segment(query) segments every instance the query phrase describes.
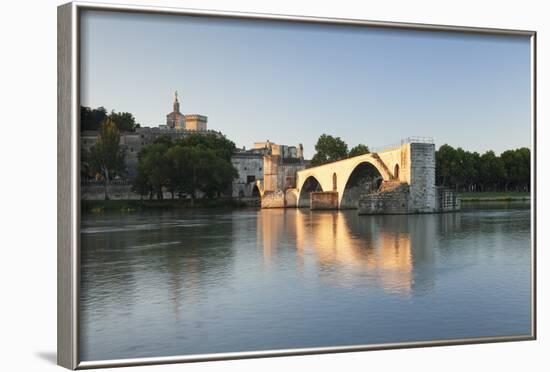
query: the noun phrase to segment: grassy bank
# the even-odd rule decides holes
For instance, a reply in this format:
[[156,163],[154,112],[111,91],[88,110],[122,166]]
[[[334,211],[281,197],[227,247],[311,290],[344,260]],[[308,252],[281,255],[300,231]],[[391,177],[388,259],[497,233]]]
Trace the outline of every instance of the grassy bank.
[[243,208],[248,206],[248,203],[233,199],[205,199],[197,200],[192,204],[190,199],[167,199],[163,200],[81,200],[81,209],[82,213],[99,213],[107,211],[128,212],[144,210],[173,209],[208,208]]
[[461,201],[471,202],[482,201],[526,201],[530,200],[530,192],[464,192],[460,193]]

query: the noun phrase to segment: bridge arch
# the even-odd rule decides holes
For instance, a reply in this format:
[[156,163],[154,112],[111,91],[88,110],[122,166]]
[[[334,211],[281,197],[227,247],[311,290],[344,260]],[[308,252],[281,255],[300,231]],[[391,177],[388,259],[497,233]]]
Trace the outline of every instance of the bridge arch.
[[315,176],[309,175],[304,181],[300,189],[298,200],[298,204],[297,202],[298,207],[310,207],[310,193],[318,191],[324,191],[321,184]]
[[[317,166],[304,169],[297,172],[296,183],[296,188],[299,195],[298,202],[298,206],[303,207],[310,206],[309,195],[311,191],[311,187],[309,178],[313,176],[320,185],[320,189],[316,191],[336,191],[338,194],[338,208],[357,208],[358,200],[361,193],[366,192],[365,190],[361,191],[357,189],[356,177],[366,177],[364,172],[368,170],[372,174],[371,178],[376,178],[378,183],[374,189],[379,186],[382,180],[388,181],[394,178],[394,168],[395,162],[401,158],[401,154],[400,149],[385,153],[369,153]],[[371,179],[371,187],[374,184]],[[352,198],[355,194],[356,198]]]
[[257,184],[254,184],[254,186],[252,188],[251,196],[255,198],[260,198],[260,192],[259,188]]
[[368,161],[364,161],[357,164],[349,174],[343,185],[339,190],[340,194],[340,198],[339,209],[356,209],[358,206],[358,200],[362,194],[376,191],[380,188],[383,178],[382,174],[375,165]]

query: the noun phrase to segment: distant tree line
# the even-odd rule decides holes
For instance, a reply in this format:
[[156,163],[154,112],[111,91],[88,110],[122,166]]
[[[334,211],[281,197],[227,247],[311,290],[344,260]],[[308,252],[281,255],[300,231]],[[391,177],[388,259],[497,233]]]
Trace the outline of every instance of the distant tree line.
[[311,165],[316,166],[351,157],[369,153],[369,147],[363,144],[359,144],[348,151],[348,145],[339,137],[335,137],[331,135],[323,134],[318,138],[315,148],[316,152],[311,160]]
[[170,192],[172,198],[190,196],[193,202],[197,197],[203,196],[209,198],[220,196],[221,193],[229,191],[233,180],[238,175],[230,160],[232,154],[235,150],[235,144],[226,138],[216,134],[192,134],[173,141],[168,136],[162,136],[156,139],[154,143],[142,149],[138,155],[137,175],[134,181],[133,190],[144,197],[162,199],[164,190]]
[[115,124],[119,131],[124,132],[134,132],[136,128],[140,127],[140,123],[137,123],[133,115],[127,112],[115,112],[113,109],[109,114],[104,107],[93,108],[81,106],[80,118],[81,120],[81,131],[95,131],[99,130],[102,124],[106,119],[110,119]]
[[436,184],[453,188],[458,191],[530,191],[530,150],[526,147],[504,151],[499,157],[492,151],[488,151],[482,154],[475,152],[466,151],[459,147],[455,148],[445,143],[436,152]]

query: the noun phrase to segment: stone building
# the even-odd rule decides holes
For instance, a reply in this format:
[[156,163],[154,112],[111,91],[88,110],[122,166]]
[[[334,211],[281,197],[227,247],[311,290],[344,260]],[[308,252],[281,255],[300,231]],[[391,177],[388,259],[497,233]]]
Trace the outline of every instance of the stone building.
[[[221,132],[207,129],[207,117],[199,114],[191,114],[185,115],[180,112],[180,106],[177,91],[174,96],[173,111],[166,116],[166,125],[160,125],[157,127],[144,127],[136,128],[134,132],[121,132],[120,144],[126,148],[126,161],[127,171],[126,178],[131,182],[136,176],[139,152],[146,146],[152,144],[155,140],[161,136],[167,136],[173,140],[187,136],[191,134],[213,134],[222,136]],[[92,146],[96,144],[98,136],[98,131],[83,131],[81,134],[81,152],[84,154],[89,151]],[[87,164],[82,163],[82,174],[83,180],[94,178],[87,171]]]
[[178,94],[176,90],[175,92],[173,106],[173,111],[166,115],[166,126],[170,129],[185,129],[185,117],[180,111],[180,104],[178,100]]
[[[125,159],[127,171],[125,178],[132,180],[135,178],[138,161],[138,154],[145,144],[144,140],[138,132],[122,132],[120,138],[120,145],[126,149]],[[85,154],[90,151],[91,147],[97,143],[98,135],[98,131],[85,131],[81,133],[81,152]],[[93,179],[93,175],[88,173],[87,168],[87,163],[82,163],[83,178]]]
[[178,99],[178,95],[177,90],[174,95],[173,110],[172,112],[166,115],[166,128],[176,130],[201,131],[207,131],[207,117],[202,115],[196,114],[191,114],[185,115],[180,112],[180,104]]
[[238,173],[238,177],[232,182],[232,197],[238,198],[247,197],[259,197],[259,189],[256,181],[263,179],[263,153],[248,150],[246,151],[239,151],[233,154],[230,161]]
[[303,156],[303,147],[300,143],[298,146],[279,145],[266,140],[265,142],[256,142],[251,150],[242,149],[234,153],[231,159],[232,164],[238,172],[238,178],[233,181],[232,188],[232,196],[237,198],[240,197],[260,197],[260,190],[264,191],[266,185],[281,190],[291,187],[294,187],[296,170],[305,168],[305,162]]
[[185,115],[185,129],[189,131],[206,131],[207,129],[207,117],[205,116],[200,115],[196,114],[188,114],[190,115]]

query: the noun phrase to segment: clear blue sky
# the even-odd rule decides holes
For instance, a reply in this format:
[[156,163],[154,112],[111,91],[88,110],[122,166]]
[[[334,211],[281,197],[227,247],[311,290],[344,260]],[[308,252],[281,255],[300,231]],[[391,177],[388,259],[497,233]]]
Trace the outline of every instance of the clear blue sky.
[[87,11],[82,16],[82,86],[81,97],[83,105],[132,112],[141,126],[157,126],[165,123],[165,115],[171,111],[174,89],[179,91],[182,112],[207,115],[209,129],[221,130],[240,147],[267,139],[280,144],[303,143],[306,157],[313,156],[316,139],[323,133],[341,136],[351,147],[361,142],[373,147],[398,142],[406,136],[432,136],[438,146],[445,143],[481,152],[492,149],[498,153],[507,149],[530,145],[530,43],[527,37],[495,36],[381,29],[345,26],[251,21],[179,16]]

